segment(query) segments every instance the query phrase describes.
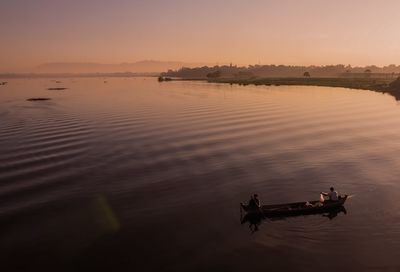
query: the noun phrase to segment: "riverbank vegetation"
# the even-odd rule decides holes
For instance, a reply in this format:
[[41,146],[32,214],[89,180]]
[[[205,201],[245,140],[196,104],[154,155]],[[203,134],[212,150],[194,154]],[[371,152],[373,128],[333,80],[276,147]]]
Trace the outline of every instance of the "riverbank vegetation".
[[171,70],[160,75],[183,80],[206,80],[210,82],[246,85],[288,85],[342,87],[347,88],[371,90],[390,94],[400,101],[400,66],[392,65],[381,67],[374,66],[360,67],[354,67],[341,65],[321,66],[302,66],[266,65],[262,66],[258,65],[245,67],[239,67],[231,65],[222,66],[190,68],[184,68],[174,71]]

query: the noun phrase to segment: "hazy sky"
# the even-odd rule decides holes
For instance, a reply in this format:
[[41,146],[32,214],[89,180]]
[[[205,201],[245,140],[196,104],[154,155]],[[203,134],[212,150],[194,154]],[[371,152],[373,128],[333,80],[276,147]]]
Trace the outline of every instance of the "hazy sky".
[[260,0],[135,0],[0,0],[0,71],[13,70],[23,67],[33,66],[44,62],[67,61],[112,63],[131,62],[147,59],[210,63],[260,64],[335,64],[339,63],[357,65],[377,64],[384,65],[393,63],[400,64],[400,0],[394,0]]

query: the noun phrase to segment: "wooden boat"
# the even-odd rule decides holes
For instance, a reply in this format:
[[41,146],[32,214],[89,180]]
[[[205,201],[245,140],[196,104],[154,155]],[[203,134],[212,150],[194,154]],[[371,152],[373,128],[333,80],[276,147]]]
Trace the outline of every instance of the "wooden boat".
[[320,200],[314,201],[300,202],[283,204],[273,205],[264,205],[259,208],[254,208],[247,205],[241,203],[241,208],[249,214],[258,214],[263,215],[266,217],[281,217],[301,215],[315,214],[329,212],[337,209],[343,206],[348,197],[347,195],[343,196],[340,196],[337,201],[326,200],[322,202]]

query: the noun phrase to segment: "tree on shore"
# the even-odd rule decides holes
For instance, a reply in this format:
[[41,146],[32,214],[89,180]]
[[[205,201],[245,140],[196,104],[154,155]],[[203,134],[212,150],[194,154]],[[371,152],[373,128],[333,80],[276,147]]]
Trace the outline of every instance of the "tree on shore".
[[311,77],[310,73],[307,71],[305,72],[304,72],[303,76],[306,77]]
[[209,78],[219,78],[221,75],[222,74],[221,71],[217,70],[219,71],[217,71],[209,73],[206,75],[208,79]]

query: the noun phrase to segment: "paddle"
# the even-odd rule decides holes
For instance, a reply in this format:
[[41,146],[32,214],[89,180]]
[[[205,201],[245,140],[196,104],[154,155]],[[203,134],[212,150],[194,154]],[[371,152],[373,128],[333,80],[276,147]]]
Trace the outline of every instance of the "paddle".
[[242,204],[243,203],[240,203],[240,218],[241,222],[243,220],[242,209],[243,211]]

